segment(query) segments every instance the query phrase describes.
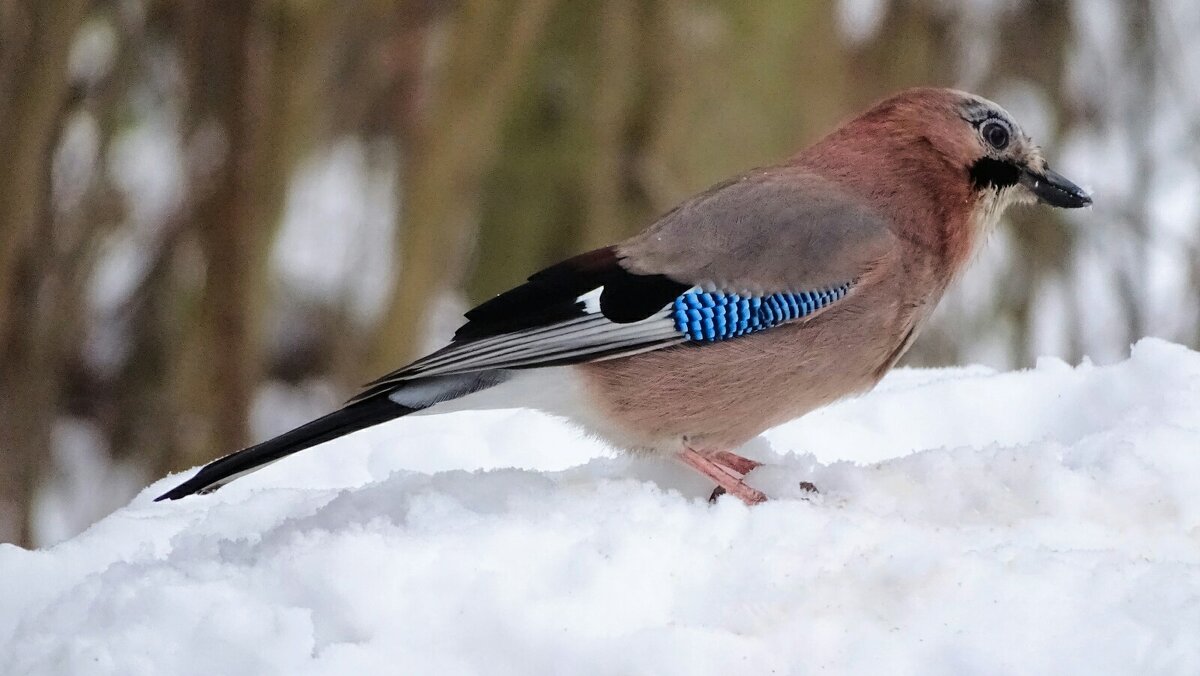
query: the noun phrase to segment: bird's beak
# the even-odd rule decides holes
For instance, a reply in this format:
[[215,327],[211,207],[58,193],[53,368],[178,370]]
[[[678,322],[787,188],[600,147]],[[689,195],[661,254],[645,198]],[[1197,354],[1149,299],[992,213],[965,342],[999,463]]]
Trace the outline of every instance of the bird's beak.
[[1059,208],[1077,208],[1092,205],[1092,197],[1078,186],[1063,176],[1045,167],[1040,173],[1026,166],[1020,170],[1019,183],[1026,188],[1042,203]]

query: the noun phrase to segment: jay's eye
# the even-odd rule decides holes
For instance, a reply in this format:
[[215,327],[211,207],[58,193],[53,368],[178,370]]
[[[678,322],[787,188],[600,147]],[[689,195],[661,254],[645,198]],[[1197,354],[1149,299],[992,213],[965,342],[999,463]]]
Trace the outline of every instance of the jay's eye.
[[1008,129],[1002,124],[996,121],[992,121],[984,124],[981,129],[981,133],[984,139],[996,150],[1003,150],[1009,143],[1010,137]]

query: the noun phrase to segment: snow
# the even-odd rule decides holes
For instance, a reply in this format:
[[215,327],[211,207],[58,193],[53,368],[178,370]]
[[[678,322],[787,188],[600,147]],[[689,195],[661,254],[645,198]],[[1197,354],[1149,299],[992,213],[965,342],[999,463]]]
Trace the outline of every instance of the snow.
[[[708,484],[667,461],[621,456],[552,419],[522,409],[403,420],[302,454],[205,497],[164,504],[150,501],[179,478],[158,480],[128,505],[71,540],[38,552],[0,545],[0,672],[22,674],[304,674],[355,673],[528,674],[731,673],[1200,673],[1200,353],[1148,338],[1126,360],[1106,367],[1044,359],[1032,370],[1005,373],[983,368],[897,371],[870,395],[833,406],[764,435],[742,452],[767,462],[750,480],[776,499],[750,509],[730,498],[707,504]],[[800,481],[814,481],[820,494],[802,492]]]

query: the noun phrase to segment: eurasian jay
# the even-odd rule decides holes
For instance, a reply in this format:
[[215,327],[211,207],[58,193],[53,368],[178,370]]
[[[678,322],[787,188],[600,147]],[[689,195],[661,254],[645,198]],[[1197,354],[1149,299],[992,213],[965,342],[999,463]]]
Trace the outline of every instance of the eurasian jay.
[[376,380],[338,410],[281,435],[212,462],[158,500],[206,492],[293,453],[402,416],[455,410],[525,406],[561,416],[624,450],[672,454],[748,504],[766,499],[742,478],[758,464],[733,452],[766,429],[873,387],[910,347],[933,308],[1011,203],[1035,201],[1068,209],[1092,204],[1088,193],[1047,167],[1040,151],[1004,109],[981,97],[950,89],[918,88],[889,97],[781,164],[747,171],[684,201],[641,233],[614,245],[578,255],[534,274],[528,281],[472,309],[448,345]]

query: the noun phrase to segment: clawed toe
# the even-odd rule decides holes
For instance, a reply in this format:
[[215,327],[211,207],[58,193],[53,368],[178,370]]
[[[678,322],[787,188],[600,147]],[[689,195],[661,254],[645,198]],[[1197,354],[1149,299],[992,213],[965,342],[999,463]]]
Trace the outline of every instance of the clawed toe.
[[727,452],[722,452],[711,454],[702,454],[692,449],[685,449],[677,455],[681,461],[712,480],[716,483],[721,492],[714,491],[709,500],[714,500],[726,492],[736,496],[748,505],[758,504],[767,500],[766,494],[745,484],[742,480],[745,473],[729,465],[734,464],[747,471],[758,466],[758,463]]
[[[707,454],[703,454],[691,449],[686,449],[677,455],[681,461],[712,480],[717,484],[708,498],[708,503],[714,503],[723,495],[732,493],[748,505],[760,504],[768,499],[764,493],[744,483],[743,479],[747,473],[760,466],[759,462],[742,457],[727,451],[719,451]],[[798,485],[803,492],[820,494],[817,488],[812,482],[804,481]]]
[[[716,486],[711,493],[708,499],[708,503],[716,503],[719,498],[728,492],[721,486]],[[820,494],[820,492],[813,482],[803,481],[799,483],[799,488],[807,493]],[[762,498],[765,502],[766,497]],[[807,500],[807,497],[801,498]]]

